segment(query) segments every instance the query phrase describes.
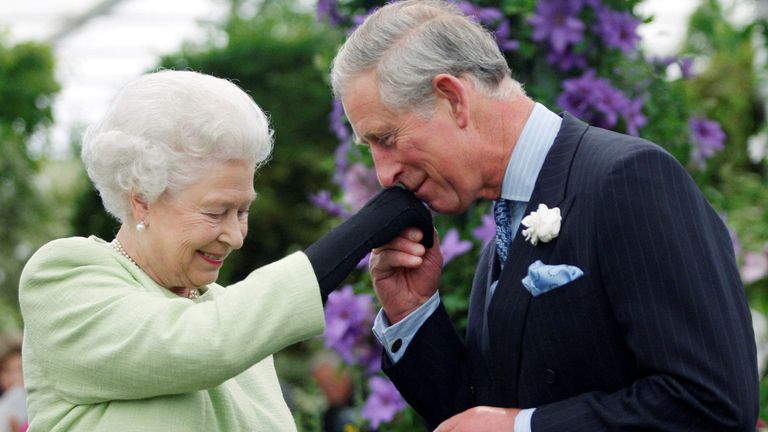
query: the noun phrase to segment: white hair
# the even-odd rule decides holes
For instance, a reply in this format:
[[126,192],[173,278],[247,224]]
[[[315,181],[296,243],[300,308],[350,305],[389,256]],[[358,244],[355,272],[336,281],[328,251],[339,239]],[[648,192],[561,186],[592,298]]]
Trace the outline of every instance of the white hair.
[[173,194],[203,178],[214,164],[231,160],[245,161],[253,165],[254,170],[270,156],[273,144],[273,132],[264,113],[244,91],[230,81],[190,71],[172,71],[167,70],[144,75],[128,84],[122,89],[102,120],[87,129],[83,139],[81,157],[91,180],[99,192],[106,210],[123,223],[130,214],[130,196],[133,192],[150,204],[165,193]]
[[517,95],[525,95],[520,83],[512,79],[510,69],[493,36],[479,24],[466,16],[452,3],[436,0],[405,0],[386,5],[373,13],[349,36],[332,63],[331,74],[331,83],[335,96],[340,99],[344,98],[345,85],[361,74],[376,70],[381,100],[389,109],[421,111],[428,115],[434,104],[434,93],[431,80],[437,75],[443,73],[470,80],[477,90],[485,96],[502,99]]

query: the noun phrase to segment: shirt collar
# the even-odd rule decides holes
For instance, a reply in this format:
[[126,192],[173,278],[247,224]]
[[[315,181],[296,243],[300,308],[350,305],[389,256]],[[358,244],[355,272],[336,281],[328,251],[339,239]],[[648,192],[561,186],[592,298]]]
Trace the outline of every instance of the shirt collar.
[[548,152],[553,144],[562,122],[562,118],[539,103],[536,103],[519,137],[509,161],[502,184],[501,197],[510,200],[528,202],[532,194],[538,176]]

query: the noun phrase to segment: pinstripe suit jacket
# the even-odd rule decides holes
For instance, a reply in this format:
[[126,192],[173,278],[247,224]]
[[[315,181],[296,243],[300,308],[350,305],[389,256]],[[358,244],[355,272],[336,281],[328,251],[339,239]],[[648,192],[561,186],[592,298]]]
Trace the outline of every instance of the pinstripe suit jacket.
[[[589,126],[566,113],[559,133],[540,172],[526,214],[542,203],[560,208],[563,218],[560,235],[549,243],[529,244],[518,231],[501,274],[492,241],[484,251],[474,279],[466,339],[460,340],[442,306],[425,322],[396,366],[384,359],[384,369],[409,402],[432,428],[454,414],[476,405],[525,408],[537,407],[532,419],[532,431],[702,430],[754,430],[758,408],[758,385],[754,337],[748,308],[726,228],[684,169],[665,151],[646,141]],[[585,276],[540,296],[532,297],[521,283],[529,265],[538,259],[547,264],[571,264],[583,269]],[[499,282],[486,316],[483,312],[487,285],[498,277]],[[489,347],[481,346],[482,328],[488,324]]]

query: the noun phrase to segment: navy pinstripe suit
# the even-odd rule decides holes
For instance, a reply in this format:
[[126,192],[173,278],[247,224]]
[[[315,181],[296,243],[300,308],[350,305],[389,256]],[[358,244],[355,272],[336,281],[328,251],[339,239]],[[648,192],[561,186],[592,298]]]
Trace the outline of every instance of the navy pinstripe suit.
[[[474,279],[466,339],[461,342],[442,306],[424,323],[401,360],[394,367],[384,355],[384,370],[409,402],[431,427],[471,406],[536,407],[532,420],[532,432],[623,430],[705,431],[754,430],[758,408],[758,383],[754,337],[748,308],[726,228],[684,169],[665,151],[647,141],[588,126],[566,113],[559,133],[540,172],[526,215],[542,203],[560,208],[563,219],[559,236],[549,243],[529,244],[518,231],[501,275],[493,241],[485,248]],[[584,270],[584,277],[534,298],[520,284],[529,265],[538,259],[547,264],[571,264]],[[498,276],[499,282],[486,316],[483,312],[487,285]],[[481,346],[481,331],[487,318],[490,344],[485,351]]]

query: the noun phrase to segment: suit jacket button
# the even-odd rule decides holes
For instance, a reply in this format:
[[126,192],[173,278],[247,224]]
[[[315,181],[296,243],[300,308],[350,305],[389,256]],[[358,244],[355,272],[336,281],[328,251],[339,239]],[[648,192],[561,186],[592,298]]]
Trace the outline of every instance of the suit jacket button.
[[557,376],[554,370],[550,369],[546,369],[544,372],[544,378],[546,383],[551,385],[555,383],[557,378]]
[[398,339],[395,340],[391,346],[391,349],[392,353],[397,353],[401,347],[402,345],[402,340],[398,338]]

